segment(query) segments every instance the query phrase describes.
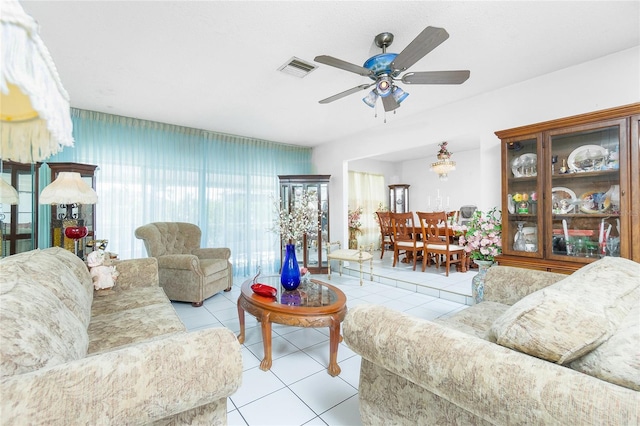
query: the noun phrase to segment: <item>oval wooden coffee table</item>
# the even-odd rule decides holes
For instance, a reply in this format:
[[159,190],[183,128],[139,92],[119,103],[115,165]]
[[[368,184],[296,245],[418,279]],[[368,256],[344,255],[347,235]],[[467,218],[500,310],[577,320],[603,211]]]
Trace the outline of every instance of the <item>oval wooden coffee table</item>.
[[346,297],[338,288],[318,280],[312,279],[310,283],[302,283],[295,291],[283,291],[279,281],[279,276],[260,276],[255,282],[268,285],[277,289],[277,295],[273,297],[260,296],[252,291],[251,286],[254,282],[250,279],[244,282],[241,287],[241,293],[237,303],[240,326],[239,342],[244,344],[245,336],[245,311],[256,317],[261,324],[264,349],[264,358],[261,362],[260,367],[264,372],[272,367],[272,323],[302,327],[330,327],[330,344],[328,373],[332,376],[340,375],[341,370],[337,363],[337,356],[338,346],[342,338],[340,334],[340,325],[347,312]]

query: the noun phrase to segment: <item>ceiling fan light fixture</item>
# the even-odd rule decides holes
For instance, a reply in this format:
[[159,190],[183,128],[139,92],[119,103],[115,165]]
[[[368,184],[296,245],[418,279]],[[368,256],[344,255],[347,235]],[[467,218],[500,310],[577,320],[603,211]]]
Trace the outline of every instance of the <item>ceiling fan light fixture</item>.
[[388,76],[383,76],[378,79],[378,80],[376,84],[376,90],[379,96],[384,97],[388,96],[391,92],[392,86],[390,79]]
[[367,96],[362,99],[365,104],[374,109],[378,96],[375,90],[371,90]]
[[397,86],[393,86],[392,91],[392,95],[395,101],[399,104],[410,94],[404,91],[404,90]]

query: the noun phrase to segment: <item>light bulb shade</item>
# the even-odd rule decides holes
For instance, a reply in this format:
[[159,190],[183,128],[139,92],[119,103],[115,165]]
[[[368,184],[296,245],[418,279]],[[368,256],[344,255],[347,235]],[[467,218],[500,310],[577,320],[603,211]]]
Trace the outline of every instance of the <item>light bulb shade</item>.
[[397,86],[393,86],[392,93],[392,95],[395,101],[399,104],[406,98],[409,94],[404,91],[404,90]]
[[18,204],[19,200],[18,194],[15,188],[8,184],[4,179],[0,178],[0,204],[6,204],[13,205]]
[[86,183],[82,179],[79,173],[75,172],[60,172],[55,180],[51,184],[44,188],[40,195],[39,200],[39,204],[96,204],[98,199],[96,192]]
[[383,76],[378,79],[378,80],[376,84],[376,90],[378,95],[382,97],[387,97],[390,93],[391,95],[391,86],[392,88],[391,82],[388,76]]
[[366,97],[362,99],[365,104],[372,108],[374,108],[376,102],[378,98],[378,96],[375,91],[376,90],[372,90]]

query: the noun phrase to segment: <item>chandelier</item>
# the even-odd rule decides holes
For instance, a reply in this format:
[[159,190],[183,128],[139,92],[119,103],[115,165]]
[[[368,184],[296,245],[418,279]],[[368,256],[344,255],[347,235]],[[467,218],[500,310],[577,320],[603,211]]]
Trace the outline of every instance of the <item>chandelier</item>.
[[439,175],[439,179],[442,181],[446,181],[448,178],[448,173],[456,169],[456,163],[450,159],[452,154],[448,151],[447,146],[448,142],[445,141],[439,144],[439,150],[437,154],[438,161],[431,164],[431,170]]

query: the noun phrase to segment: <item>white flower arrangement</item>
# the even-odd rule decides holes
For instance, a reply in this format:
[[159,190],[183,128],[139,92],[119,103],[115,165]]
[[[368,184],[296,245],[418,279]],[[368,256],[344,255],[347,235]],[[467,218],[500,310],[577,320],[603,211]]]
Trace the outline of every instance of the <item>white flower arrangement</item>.
[[290,244],[294,244],[302,239],[305,234],[317,232],[319,220],[318,213],[318,202],[316,194],[304,191],[301,195],[294,198],[294,203],[289,212],[288,206],[284,205],[281,200],[275,200],[274,204],[277,215],[271,231],[280,235],[283,240]]

